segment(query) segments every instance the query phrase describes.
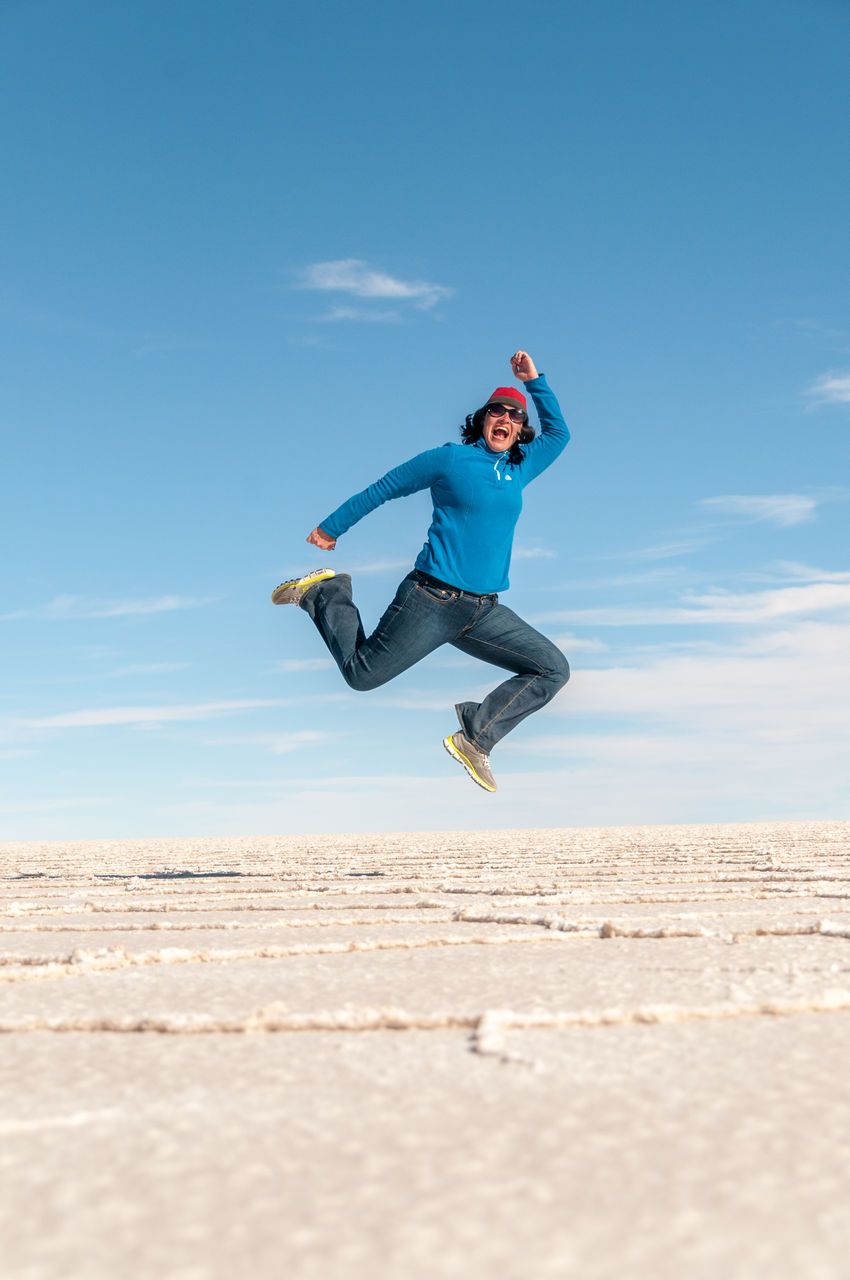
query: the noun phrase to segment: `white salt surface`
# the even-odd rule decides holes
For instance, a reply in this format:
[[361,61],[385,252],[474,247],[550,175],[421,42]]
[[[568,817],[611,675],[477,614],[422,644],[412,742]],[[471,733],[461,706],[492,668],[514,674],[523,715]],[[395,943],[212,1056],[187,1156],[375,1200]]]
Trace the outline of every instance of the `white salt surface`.
[[0,845],[0,1270],[4,1280],[229,1279],[392,1280],[396,1278],[659,1277],[845,1280],[850,1240],[850,823],[828,823],[184,841],[124,841]]

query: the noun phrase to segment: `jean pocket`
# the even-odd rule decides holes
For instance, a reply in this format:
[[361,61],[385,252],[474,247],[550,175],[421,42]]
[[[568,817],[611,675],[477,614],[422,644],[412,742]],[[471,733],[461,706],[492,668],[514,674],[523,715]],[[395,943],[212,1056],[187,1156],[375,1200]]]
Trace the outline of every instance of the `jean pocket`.
[[434,585],[416,582],[416,590],[428,598],[440,602],[446,602],[459,598],[459,592],[441,588]]

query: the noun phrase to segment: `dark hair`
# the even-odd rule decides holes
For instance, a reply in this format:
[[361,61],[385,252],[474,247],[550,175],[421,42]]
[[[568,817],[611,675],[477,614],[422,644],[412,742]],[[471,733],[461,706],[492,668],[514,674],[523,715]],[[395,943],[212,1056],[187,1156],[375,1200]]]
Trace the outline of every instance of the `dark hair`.
[[[464,444],[473,444],[482,437],[486,412],[486,405],[466,417],[465,424],[459,428]],[[535,433],[534,429],[526,419],[516,443],[512,444],[509,454],[509,464],[518,465],[523,461],[525,454],[520,445],[529,443],[534,439]]]

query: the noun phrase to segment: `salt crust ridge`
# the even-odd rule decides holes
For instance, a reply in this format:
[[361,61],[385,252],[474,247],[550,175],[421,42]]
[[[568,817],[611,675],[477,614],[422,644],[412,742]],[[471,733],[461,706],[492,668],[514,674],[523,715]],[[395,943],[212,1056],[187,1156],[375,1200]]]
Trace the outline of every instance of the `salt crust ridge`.
[[[228,968],[243,961],[279,963],[287,959],[465,948],[520,948],[594,940],[662,944],[666,940],[715,940],[729,945],[756,938],[850,939],[849,822],[651,828],[186,841],[108,841],[0,845],[0,869],[10,892],[0,908],[0,931],[11,942],[15,935],[65,933],[80,935],[262,931],[348,930],[355,937],[239,947],[168,947],[134,950],[126,946],[77,946],[65,953],[0,950],[0,985],[26,984],[151,967],[206,965]],[[176,1014],[118,1017],[96,1011],[74,1018],[29,1016],[0,1022],[0,1032],[66,1031],[186,1034],[465,1029],[479,1052],[512,1031],[845,1012],[850,997],[844,988],[827,987],[784,999],[742,999],[722,1003],[638,1004],[633,1007],[524,1012],[347,1008],[342,1011],[284,1012],[278,1003],[231,1018]],[[416,926],[419,936],[380,936],[388,928]],[[770,901],[773,918],[746,918]],[[617,913],[587,912],[588,905],[617,905]],[[458,895],[479,901],[458,907]],[[833,918],[822,915],[828,900]]]
[[305,1280],[551,1276],[694,1278],[844,1276],[850,1240],[846,1151],[850,1125],[846,1066],[850,1005],[850,822],[799,823],[227,840],[109,841],[0,845],[0,1046],[14,1078],[0,1123],[12,1210],[3,1237],[4,1267],[31,1280],[145,1280],[152,1275],[214,1280],[244,1274]]

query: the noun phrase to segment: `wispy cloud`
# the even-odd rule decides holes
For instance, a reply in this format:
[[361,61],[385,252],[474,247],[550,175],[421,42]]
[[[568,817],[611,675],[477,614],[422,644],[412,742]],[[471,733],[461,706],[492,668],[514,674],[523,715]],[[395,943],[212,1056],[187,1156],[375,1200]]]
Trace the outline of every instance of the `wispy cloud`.
[[110,670],[98,670],[86,672],[66,673],[42,672],[37,675],[20,677],[19,684],[29,686],[46,686],[84,684],[92,684],[104,681],[141,677],[166,675],[188,669],[191,664],[187,662],[152,662],[132,664]]
[[210,347],[210,343],[175,333],[143,334],[132,353],[138,357],[179,355],[208,351]]
[[[429,310],[453,295],[454,289],[425,280],[404,280],[373,268],[363,260],[350,258],[312,264],[303,271],[297,281],[297,287],[307,290],[348,294],[365,300],[390,299],[397,303],[408,303],[418,310]],[[398,311],[367,311],[339,306],[326,316],[324,320],[353,320],[359,322],[391,322],[400,319]]]
[[700,595],[686,594],[679,606],[617,607],[564,611],[538,616],[535,621],[614,626],[697,624],[761,624],[782,618],[805,617],[826,613],[850,610],[850,581],[825,581],[748,593],[715,591]]
[[[373,706],[377,706],[417,712],[437,712],[445,714],[452,704],[450,691],[440,694],[425,694],[414,691],[408,694],[403,693],[386,695],[377,694],[371,700]],[[483,689],[480,696],[484,697]]]
[[[429,781],[436,782],[438,778],[428,778],[414,774],[384,774],[380,775],[312,775],[253,781],[232,780],[223,782],[212,778],[191,779],[194,785],[238,789],[246,788],[297,789],[312,791],[362,790],[370,791],[381,788],[388,784],[393,786],[403,783],[417,787]],[[175,812],[182,810],[183,806],[174,806],[168,811]]]
[[730,495],[702,499],[699,505],[708,510],[750,521],[768,521],[781,526],[792,526],[811,520],[814,516],[817,505],[817,500],[809,496],[796,494],[780,494],[776,495]]
[[694,619],[701,616],[710,621],[721,622],[761,622],[786,617],[800,617],[850,608],[850,583],[836,582],[818,582],[805,585],[780,588],[763,592],[739,594],[716,592],[690,598],[693,608],[685,610]]
[[512,560],[551,559],[556,558],[556,553],[553,549],[541,547],[527,546],[518,546],[513,549],[512,556]]
[[850,403],[850,373],[831,373],[823,375],[816,379],[806,391],[813,404]]
[[391,559],[375,561],[352,565],[352,572],[359,574],[379,574],[404,570],[409,572],[411,567],[411,559]]
[[850,571],[830,571],[798,562],[788,561],[779,561],[776,566],[777,570],[783,574],[786,580],[790,578],[797,581],[812,582],[828,581],[833,582],[850,582]]
[[608,590],[614,588],[652,585],[671,586],[687,581],[694,582],[695,573],[686,566],[678,565],[662,566],[618,574],[589,578],[573,578],[549,583],[545,590],[559,591]]
[[213,602],[213,597],[197,598],[174,595],[168,595],[144,599],[127,599],[107,600],[78,596],[64,595],[56,597],[47,604],[0,615],[0,621],[24,619],[65,621],[145,615],[204,606]]
[[399,311],[395,310],[368,311],[357,308],[342,306],[337,306],[320,318],[323,323],[347,322],[366,323],[396,323],[401,321],[403,317]]
[[607,650],[608,646],[602,641],[595,639],[578,637],[572,634],[567,634],[552,638],[553,642],[568,656],[573,652],[583,651],[581,652],[591,651],[595,652]]
[[46,812],[82,810],[104,806],[113,806],[121,802],[120,796],[89,795],[76,795],[71,797],[55,798],[40,796],[36,798],[11,804],[0,804],[0,812],[7,815],[22,815],[29,814],[40,815]]
[[187,662],[153,662],[151,663],[131,664],[113,671],[102,673],[100,678],[109,679],[140,675],[159,675],[187,669],[191,665]]
[[287,673],[317,671],[332,668],[336,665],[331,658],[309,658],[307,659],[285,659],[275,662],[272,667],[273,670]]
[[238,700],[193,704],[149,706],[126,706],[86,709],[44,717],[16,721],[18,727],[33,729],[64,728],[125,725],[136,724],[154,724],[177,721],[194,721],[206,719],[231,712],[286,705],[286,700],[275,699],[271,700]]
[[[254,746],[263,748],[273,755],[287,754],[305,747],[315,747],[333,740],[339,744],[340,734],[317,730],[299,730],[288,733],[280,734],[258,734],[221,737],[206,740],[205,746]],[[240,782],[234,781],[220,784],[230,786],[244,786],[265,785],[252,779]],[[281,779],[279,778],[267,785],[281,786]],[[210,780],[210,785],[217,785]]]
[[707,545],[717,539],[712,537],[700,536],[693,536],[650,546],[590,557],[592,559],[614,559],[626,561],[648,561],[673,558],[686,555]]
[[850,338],[850,330],[837,328],[824,323],[820,320],[812,317],[784,317],[774,321],[774,326],[781,330],[789,330],[795,334],[803,335],[815,341],[822,348],[825,341],[833,344],[836,350],[846,351]]
[[315,746],[332,740],[334,736],[329,732],[314,730],[300,730],[288,734],[280,735],[268,744],[270,751],[274,754],[285,754],[307,746]]

